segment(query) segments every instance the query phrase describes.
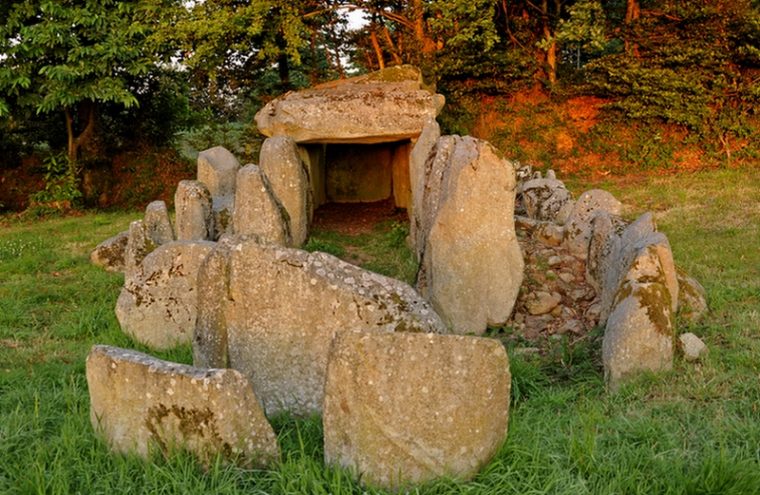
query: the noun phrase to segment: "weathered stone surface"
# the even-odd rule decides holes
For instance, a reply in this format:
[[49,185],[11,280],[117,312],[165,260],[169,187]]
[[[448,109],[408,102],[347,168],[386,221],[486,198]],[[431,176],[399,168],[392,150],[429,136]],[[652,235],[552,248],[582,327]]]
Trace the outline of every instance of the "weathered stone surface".
[[488,143],[469,137],[448,136],[438,139],[435,158],[427,161],[425,193],[420,234],[426,237],[418,281],[418,286],[447,324],[457,333],[483,333],[489,325],[498,325],[506,322],[512,311],[523,277],[523,258],[516,238],[514,225],[515,173],[513,165],[499,156],[496,150]]
[[234,196],[236,189],[236,179],[237,173],[240,167],[240,163],[232,153],[222,146],[217,146],[200,152],[197,159],[197,180],[203,183],[208,189],[215,203],[217,198]]
[[274,431],[266,419],[248,380],[236,370],[202,369],[160,360],[139,352],[107,346],[95,345],[87,358],[86,372],[91,403],[90,417],[93,427],[105,440],[113,450],[124,453],[134,453],[147,458],[154,447],[166,454],[177,448],[185,449],[197,455],[203,464],[210,465],[218,454],[245,467],[267,467],[278,461],[280,454]]
[[622,204],[607,191],[595,189],[583,193],[574,204],[565,224],[565,235],[564,244],[570,250],[572,254],[583,257],[587,256],[591,232],[591,222],[596,211],[603,210],[618,216],[622,211]]
[[676,275],[679,289],[678,294],[678,315],[684,320],[689,323],[697,323],[708,313],[707,296],[704,287],[695,279],[679,268],[676,268]]
[[110,272],[123,272],[125,269],[125,254],[127,247],[129,236],[129,231],[124,231],[99,243],[91,253],[90,258],[91,263],[101,267]]
[[236,235],[258,235],[263,241],[283,245],[290,245],[292,241],[289,228],[290,221],[288,213],[274,194],[268,180],[259,167],[253,164],[249,164],[239,170],[237,178],[237,192],[235,200],[233,223]]
[[414,145],[410,154],[409,176],[412,199],[411,207],[408,211],[410,222],[410,241],[418,261],[421,257],[425,239],[419,239],[421,230],[426,172],[426,164],[428,160],[436,158],[432,152],[440,135],[440,127],[434,119],[429,119],[424,126],[422,132]]
[[558,306],[561,301],[561,296],[556,293],[551,293],[543,291],[536,291],[527,298],[525,302],[526,308],[531,315],[540,315],[548,313]]
[[191,342],[196,322],[197,306],[197,276],[201,263],[214,247],[214,243],[206,241],[176,241],[162,245],[145,257],[139,270],[131,277],[127,279],[117,301],[116,314],[123,331],[141,343],[157,349],[171,348],[179,344]]
[[161,245],[175,240],[175,236],[168,212],[165,202],[160,200],[151,202],[146,208],[143,223],[148,237],[157,245]]
[[409,484],[426,482],[440,477],[471,479],[492,457],[506,439],[510,396],[510,375],[507,355],[502,345],[496,340],[467,336],[421,334],[367,334],[348,332],[337,337],[331,352],[326,380],[323,421],[324,427],[325,462],[354,469],[365,484],[395,490]]
[[[620,238],[627,225],[622,218],[603,210],[595,213],[591,220],[591,233],[586,261],[586,279],[598,293],[602,293],[602,288],[606,276],[619,268],[620,259],[616,259],[616,251],[620,249]],[[614,279],[619,278],[617,274],[612,281],[612,285],[616,284]]]
[[211,194],[205,184],[199,181],[183,180],[179,182],[175,195],[176,230],[177,240],[213,240],[214,231]]
[[[324,253],[313,253],[271,245],[262,245],[255,239],[221,242],[201,271],[202,284],[212,281],[214,286],[199,286],[200,315],[194,341],[195,363],[216,367],[229,366],[249,376],[269,415],[283,410],[296,414],[306,415],[321,411],[325,371],[330,342],[337,333],[350,330],[377,331],[443,332],[446,328],[433,310],[411,287],[399,281],[364,270]],[[226,272],[228,276],[226,284],[218,281]]]
[[607,319],[603,341],[602,356],[606,379],[611,389],[615,391],[623,378],[644,370],[657,371],[672,369],[675,322],[675,309],[666,276],[666,268],[663,264],[663,242],[667,244],[667,239],[660,233],[649,234],[637,247],[629,269],[620,284],[615,296],[612,310]]
[[289,136],[299,143],[327,142],[332,143],[373,143],[397,141],[418,137],[428,119],[434,118],[443,106],[443,97],[423,89],[419,70],[409,66],[398,66],[358,77],[336,81],[311,88],[286,94],[270,102],[256,114],[255,119],[259,130],[266,136]]
[[304,244],[308,235],[309,220],[312,214],[313,206],[313,199],[307,170],[298,152],[296,143],[290,138],[281,136],[265,139],[260,152],[260,169],[269,181],[273,193],[288,213],[290,230],[293,246],[300,246]]
[[703,341],[693,333],[684,333],[679,336],[679,343],[685,359],[690,362],[699,360],[703,355],[707,353],[708,349]]
[[142,220],[138,220],[130,223],[128,234],[128,238],[124,256],[125,264],[124,270],[125,276],[125,280],[128,281],[139,272],[140,266],[145,257],[158,247],[156,243],[150,238]]
[[535,219],[559,223],[564,223],[564,217],[561,222],[556,219],[562,211],[565,217],[566,214],[562,209],[567,210],[566,205],[573,199],[570,193],[566,188],[564,183],[558,180],[549,178],[529,180],[522,185],[521,192],[522,198],[527,216]]

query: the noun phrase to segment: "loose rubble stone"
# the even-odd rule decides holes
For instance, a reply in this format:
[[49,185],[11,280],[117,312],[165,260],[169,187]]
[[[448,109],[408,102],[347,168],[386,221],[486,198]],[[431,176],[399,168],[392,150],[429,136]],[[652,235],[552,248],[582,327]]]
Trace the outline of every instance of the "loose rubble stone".
[[708,310],[706,292],[703,286],[695,279],[679,268],[676,268],[676,274],[679,288],[678,297],[678,315],[684,320],[689,323],[697,323],[707,314]]
[[[445,327],[431,307],[409,286],[399,281],[364,270],[324,253],[313,253],[260,243],[255,239],[222,242],[209,258],[199,277],[205,283],[216,273],[229,273],[226,284],[217,282],[211,287],[199,286],[200,318],[194,341],[195,365],[219,367],[228,366],[249,376],[269,415],[284,410],[301,416],[321,412],[324,380],[329,344],[337,333],[352,330],[390,332],[445,332]],[[227,342],[226,354],[222,342]]]
[[260,169],[269,181],[273,194],[279,201],[288,214],[290,231],[293,246],[302,246],[307,239],[309,222],[312,214],[313,202],[309,178],[306,167],[299,155],[295,141],[288,137],[279,136],[266,139],[262,145],[260,153]]
[[164,201],[153,201],[147,206],[143,221],[147,236],[158,246],[175,240],[175,236],[166,205]]
[[215,240],[225,233],[232,233],[233,229],[232,222],[237,173],[240,167],[240,163],[232,153],[222,146],[217,146],[200,152],[197,161],[197,179],[207,186],[212,199],[213,223],[214,230],[211,239]]
[[266,136],[289,136],[299,143],[319,142],[360,143],[366,144],[398,141],[418,137],[425,123],[436,116],[443,106],[444,98],[423,88],[421,74],[417,68],[409,66],[396,66],[361,76],[331,82],[311,88],[288,93],[270,102],[256,114],[255,119],[258,129]]
[[426,237],[418,281],[418,287],[454,332],[483,334],[488,325],[502,325],[510,317],[523,276],[523,258],[516,238],[513,215],[514,207],[515,173],[513,165],[499,156],[491,144],[469,137],[447,136],[439,139],[436,145],[436,157],[426,162],[426,181],[420,234]]
[[129,231],[124,231],[99,243],[91,253],[90,258],[91,263],[101,267],[110,272],[123,272],[125,269],[125,250],[126,252],[129,236]]
[[[525,182],[522,186],[521,191],[521,195],[527,216],[540,220],[559,223],[563,223],[569,212],[564,206],[573,199],[570,192],[566,189],[564,183],[558,180],[547,177],[543,179],[535,179]],[[562,210],[564,218],[562,222],[557,222],[557,218]]]
[[703,355],[707,353],[708,349],[703,341],[693,333],[684,333],[679,336],[680,347],[686,360],[692,362],[698,360]]
[[367,334],[347,332],[337,337],[331,352],[326,380],[323,421],[324,427],[325,462],[353,469],[365,484],[395,490],[411,484],[447,477],[466,480],[473,477],[492,458],[506,438],[510,395],[510,375],[507,355],[502,345],[495,340],[466,336],[444,336],[428,334]]
[[215,243],[205,241],[176,241],[162,245],[145,257],[141,264],[141,269],[127,279],[117,301],[116,315],[123,331],[139,342],[156,349],[168,349],[180,344],[191,342],[196,323],[197,305],[197,276],[200,265],[213,248]]
[[550,293],[542,291],[537,291],[527,298],[526,305],[528,312],[532,315],[540,315],[548,313],[558,306],[561,301],[561,296],[556,293]]
[[564,234],[564,243],[572,254],[583,258],[587,257],[591,233],[591,222],[596,212],[601,210],[606,211],[614,215],[620,215],[623,205],[607,191],[595,189],[583,193],[574,204],[573,209],[566,220]]
[[257,235],[264,241],[282,245],[290,245],[292,241],[289,228],[289,218],[288,213],[273,193],[270,183],[259,167],[253,164],[249,164],[239,170],[237,180],[237,191],[235,203],[233,224],[237,235]]
[[181,180],[178,185],[175,195],[176,231],[178,240],[212,240],[214,232],[211,194],[205,184],[199,181],[187,180]]
[[213,463],[217,455],[248,468],[257,467],[269,467],[279,460],[280,454],[274,431],[266,419],[248,380],[236,370],[212,369],[201,369],[160,360],[135,351],[100,345],[95,345],[87,358],[86,372],[91,404],[90,416],[93,427],[114,451],[136,454],[147,459],[152,449],[156,448],[166,455],[179,448],[192,452],[207,466]]

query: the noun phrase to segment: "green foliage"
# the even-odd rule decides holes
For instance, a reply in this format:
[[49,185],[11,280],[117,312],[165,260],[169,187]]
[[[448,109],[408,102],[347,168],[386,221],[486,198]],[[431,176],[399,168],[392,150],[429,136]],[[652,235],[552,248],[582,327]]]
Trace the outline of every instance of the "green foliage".
[[79,185],[79,172],[77,164],[69,160],[65,154],[49,154],[44,161],[45,172],[44,176],[45,188],[35,193],[30,196],[30,212],[37,215],[46,212],[68,210],[77,206],[82,197]]

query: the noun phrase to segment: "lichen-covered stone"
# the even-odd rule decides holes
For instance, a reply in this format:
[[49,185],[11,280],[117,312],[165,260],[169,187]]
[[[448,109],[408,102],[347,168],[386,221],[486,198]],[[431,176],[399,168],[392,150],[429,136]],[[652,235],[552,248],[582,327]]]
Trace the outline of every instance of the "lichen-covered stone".
[[300,246],[304,244],[308,235],[309,220],[313,206],[313,199],[307,169],[298,152],[296,143],[291,138],[280,136],[266,139],[262,145],[260,153],[260,166],[261,170],[268,180],[274,195],[288,214],[290,232],[293,246]]
[[124,266],[125,280],[127,281],[139,273],[140,266],[145,257],[159,246],[150,238],[142,220],[138,220],[130,223],[127,242],[124,255]]
[[513,165],[501,157],[489,143],[469,137],[447,136],[439,139],[435,150],[436,156],[426,164],[425,186],[421,217],[420,233],[425,239],[418,283],[421,293],[428,298],[447,324],[457,333],[483,333],[489,325],[501,325],[510,317],[523,277],[523,259],[516,237],[514,225],[515,173]]
[[236,185],[236,178],[240,165],[234,155],[221,145],[200,152],[197,161],[197,179],[207,186],[212,199],[213,221],[213,231],[211,239],[215,240],[224,234],[233,232],[232,220]]
[[572,199],[570,192],[566,188],[564,183],[555,179],[546,178],[530,180],[524,183],[521,188],[521,196],[527,216],[538,220],[551,221],[560,224],[564,223],[569,212],[567,206]]
[[110,272],[123,272],[125,269],[125,254],[129,238],[129,231],[124,231],[99,243],[91,253],[90,258],[91,263],[101,267]]
[[171,223],[165,201],[152,201],[146,208],[143,223],[147,236],[158,246],[175,240],[174,230]]
[[[222,242],[201,271],[199,294],[201,313],[194,341],[195,362],[215,366],[227,365],[249,376],[269,415],[283,410],[303,416],[321,411],[324,377],[330,343],[337,333],[350,330],[377,331],[443,332],[446,328],[430,306],[409,286],[399,281],[364,270],[324,253],[313,253],[260,243],[255,239]],[[226,273],[228,277],[225,285],[218,278]]]
[[496,340],[467,336],[420,334],[367,334],[348,332],[338,335],[331,351],[325,385],[323,422],[324,428],[325,462],[353,469],[364,484],[393,490],[443,477],[466,480],[476,475],[498,450],[506,438],[510,395],[510,375],[507,355],[502,345]]
[[259,167],[253,164],[249,164],[239,170],[237,178],[237,190],[235,202],[233,223],[236,235],[257,235],[264,241],[286,246],[292,243],[289,226],[290,222],[288,213],[273,193],[272,188],[266,176]]
[[114,451],[135,454],[148,459],[151,450],[159,450],[166,455],[177,449],[184,449],[193,453],[207,466],[213,463],[217,455],[248,468],[270,466],[279,460],[280,454],[274,431],[266,419],[248,380],[236,370],[214,369],[202,369],[160,360],[139,352],[107,346],[95,345],[87,358],[86,372],[91,404],[90,416],[93,427]]
[[613,215],[620,215],[622,211],[622,204],[611,194],[605,190],[594,189],[583,193],[574,204],[565,224],[564,237],[564,244],[572,254],[583,258],[587,257],[591,231],[591,222],[596,212],[602,210],[606,211]]
[[[594,214],[591,221],[591,233],[586,261],[586,278],[588,282],[600,294],[602,291],[605,278],[614,271],[619,269],[621,261],[616,255],[616,251],[620,249],[620,238],[627,225],[621,218],[601,209]],[[617,276],[610,279],[620,278]],[[617,283],[613,280],[612,284]]]
[[201,263],[214,247],[214,243],[206,241],[176,241],[162,245],[152,252],[142,261],[140,269],[127,279],[117,301],[116,314],[123,331],[139,342],[157,349],[166,349],[181,344],[191,342],[196,323],[197,305],[197,276]]
[[[616,390],[625,378],[641,371],[660,371],[672,369],[675,325],[675,310],[666,276],[666,268],[662,265],[661,238],[659,242],[644,242],[637,248],[629,269],[622,280],[612,305],[612,310],[607,319],[602,348],[602,356],[606,379],[611,390]],[[663,235],[656,233],[647,237],[652,241]]]
[[176,229],[177,240],[212,240],[214,235],[212,204],[211,194],[205,184],[199,181],[187,180],[181,180],[178,185],[175,195]]
[[336,143],[362,143],[366,144],[399,141],[417,137],[428,120],[435,117],[443,106],[443,97],[423,89],[421,75],[418,69],[408,66],[398,66],[358,77],[335,81],[311,88],[288,93],[270,102],[256,114],[255,120],[259,130],[266,136],[289,136],[299,143],[327,142]]
[[678,297],[678,315],[685,321],[692,324],[700,321],[708,313],[707,295],[705,289],[697,280],[690,276],[680,268],[676,268],[676,274],[679,288]]

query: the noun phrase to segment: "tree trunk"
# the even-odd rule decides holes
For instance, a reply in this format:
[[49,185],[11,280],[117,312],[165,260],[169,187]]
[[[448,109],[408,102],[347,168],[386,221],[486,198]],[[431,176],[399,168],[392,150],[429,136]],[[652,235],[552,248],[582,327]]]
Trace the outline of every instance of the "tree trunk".
[[385,68],[385,64],[383,54],[375,30],[375,26],[372,26],[370,33],[370,39],[377,58],[378,66],[381,70]]
[[541,6],[542,13],[543,35],[545,39],[549,44],[545,50],[545,69],[546,76],[551,86],[555,86],[557,79],[556,72],[557,58],[556,60],[557,49],[557,45],[556,41],[553,37],[549,18],[548,0],[543,0]]
[[76,163],[79,157],[79,152],[82,147],[86,147],[89,144],[94,133],[96,117],[96,103],[87,101],[81,104],[84,116],[86,122],[83,130],[77,136],[75,133],[74,119],[69,106],[64,109],[67,133],[67,156],[71,164]]
[[632,55],[636,58],[640,58],[639,49],[638,44],[630,39],[632,32],[633,24],[640,18],[640,5],[638,0],[627,0],[626,5],[626,13],[624,21],[626,26],[626,34],[624,42],[625,44],[625,52],[630,55]]

